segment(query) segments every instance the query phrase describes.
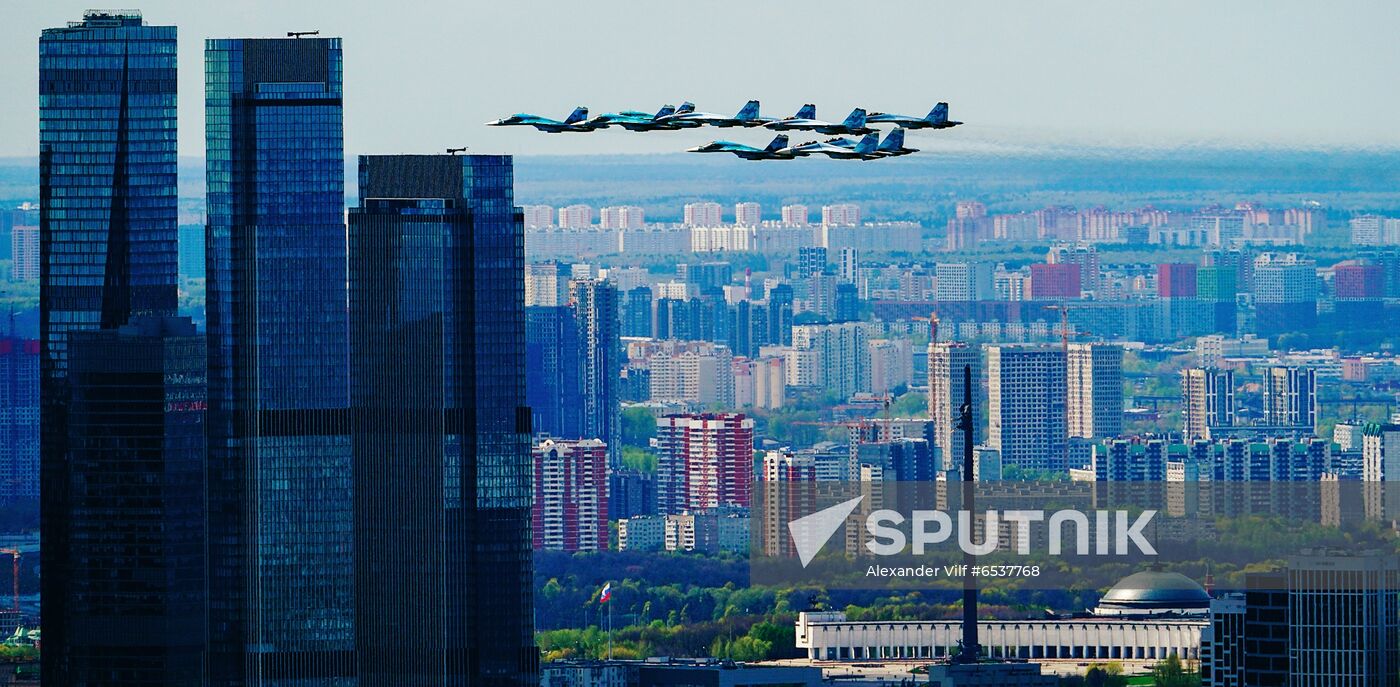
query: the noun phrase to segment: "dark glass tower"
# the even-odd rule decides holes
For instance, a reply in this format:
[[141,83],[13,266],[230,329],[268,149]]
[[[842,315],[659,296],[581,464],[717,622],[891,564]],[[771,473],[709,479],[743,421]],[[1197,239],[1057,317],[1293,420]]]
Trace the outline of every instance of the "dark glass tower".
[[586,353],[573,308],[569,306],[532,306],[525,308],[527,352],[527,402],[533,414],[532,428],[534,432],[560,438],[597,438],[583,435],[582,413],[584,406],[584,377]]
[[[45,668],[44,683],[80,686],[142,685],[147,686],[202,685],[205,642],[205,343],[188,318],[138,316],[119,328],[71,333],[68,371],[71,391],[67,425],[72,481],[66,486],[71,509],[68,545],[59,553],[66,558],[64,615],[57,619],[64,629],[59,662]],[[45,598],[44,632],[52,623]],[[44,654],[54,648],[45,638]]]
[[617,289],[612,283],[602,280],[572,280],[570,284],[571,306],[574,310],[579,334],[584,346],[583,365],[583,400],[580,437],[599,439],[608,445],[610,467],[620,467],[621,447],[619,383],[621,367],[620,318]]
[[[122,598],[98,595],[77,599],[75,575],[91,562],[74,558],[74,532],[95,524],[80,519],[95,516],[116,530],[131,525],[130,512],[98,513],[80,508],[71,489],[78,478],[68,446],[70,340],[75,334],[124,326],[133,315],[174,315],[177,301],[176,100],[176,28],[145,25],[139,13],[88,11],[81,20],[42,32],[39,42],[40,241],[41,412],[42,608],[45,635],[42,667],[46,684],[123,684],[124,674],[101,672],[108,657],[93,649],[93,643],[108,640],[82,635],[75,624],[81,613],[117,613]],[[109,575],[131,574],[128,570],[103,569]]]
[[353,476],[350,445],[341,49],[339,38],[212,39],[205,45],[207,182],[207,302],[209,379],[210,681],[213,685],[256,684],[341,685],[353,680],[355,639]]
[[355,419],[354,444],[356,572],[356,645],[360,685],[452,685],[533,687],[539,683],[532,611],[530,410],[525,406],[525,349],[523,217],[513,205],[512,159],[508,156],[363,156],[359,158],[360,206],[350,212],[351,396]]

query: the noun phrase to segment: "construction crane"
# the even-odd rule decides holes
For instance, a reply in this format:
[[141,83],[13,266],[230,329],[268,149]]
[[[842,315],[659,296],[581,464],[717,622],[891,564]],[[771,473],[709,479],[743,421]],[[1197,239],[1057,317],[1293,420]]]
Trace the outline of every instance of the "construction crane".
[[307,36],[319,36],[319,29],[314,31],[291,31],[287,32],[287,37],[300,39],[299,38]]
[[937,311],[933,310],[928,318],[916,316],[909,318],[915,321],[927,321],[930,325],[930,343],[935,345],[938,341],[938,337],[939,319]]
[[13,584],[13,609],[17,614],[20,609],[20,603],[19,599],[20,591],[20,562],[21,552],[17,549],[0,549],[0,554],[7,554],[12,556]]

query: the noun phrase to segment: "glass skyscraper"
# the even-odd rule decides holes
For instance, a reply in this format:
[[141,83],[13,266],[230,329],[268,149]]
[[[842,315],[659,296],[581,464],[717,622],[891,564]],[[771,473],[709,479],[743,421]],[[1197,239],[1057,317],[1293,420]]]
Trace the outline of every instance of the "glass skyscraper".
[[[202,686],[205,639],[205,343],[188,318],[138,316],[119,328],[72,332],[69,351],[70,404],[67,424],[70,467],[68,545],[60,552],[68,561],[61,584],[66,592],[61,668],[44,674],[45,683],[80,686]],[[49,627],[48,597],[44,597],[44,631]]]
[[352,462],[350,445],[341,47],[339,38],[215,39],[206,41],[207,289],[209,392],[210,684],[350,685],[355,683],[355,575]]
[[412,684],[533,687],[538,684],[538,653],[533,641],[530,515],[531,491],[530,412],[525,403],[525,350],[523,216],[513,205],[513,170],[510,156],[395,156],[361,156],[359,166],[360,207],[350,211],[351,402],[355,418],[354,443],[356,578],[356,644],[360,685]]
[[[113,510],[90,509],[76,490],[87,478],[76,466],[69,439],[70,404],[75,394],[68,377],[72,336],[122,327],[135,316],[172,316],[176,309],[176,27],[146,25],[138,12],[89,10],[80,21],[41,32],[39,46],[41,408],[42,612],[44,620],[43,678],[46,683],[69,685],[138,683],[152,673],[116,667],[119,660],[154,657],[164,632],[151,612],[162,600],[141,608],[127,604],[119,579],[132,574],[130,561],[88,559],[78,534],[98,525],[129,534],[163,503],[139,501],[145,491],[126,492]],[[91,621],[98,616],[130,618],[132,623],[111,623],[109,632],[95,633]],[[137,473],[150,464],[133,461],[122,468]],[[82,439],[99,440],[85,428]],[[131,446],[136,453],[152,448]]]

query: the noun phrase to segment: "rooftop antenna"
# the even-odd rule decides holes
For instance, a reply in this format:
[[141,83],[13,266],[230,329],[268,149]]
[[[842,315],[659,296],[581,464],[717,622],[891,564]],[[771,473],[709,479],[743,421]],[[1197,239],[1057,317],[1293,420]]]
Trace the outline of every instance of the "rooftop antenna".
[[454,148],[447,148],[446,153],[450,155],[454,155],[465,152],[467,149],[466,145],[462,147]]
[[300,38],[306,36],[319,36],[319,29],[314,31],[291,31],[287,32],[287,37],[292,38]]

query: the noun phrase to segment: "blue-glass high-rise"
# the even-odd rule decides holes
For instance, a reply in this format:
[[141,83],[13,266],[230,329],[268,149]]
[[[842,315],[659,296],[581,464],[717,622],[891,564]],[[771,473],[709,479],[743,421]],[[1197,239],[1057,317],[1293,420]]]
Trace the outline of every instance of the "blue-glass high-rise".
[[[124,684],[128,676],[109,662],[116,654],[139,655],[161,641],[155,624],[128,625],[124,637],[94,636],[84,622],[98,616],[139,616],[143,611],[123,608],[118,586],[102,586],[132,572],[85,559],[74,533],[97,519],[116,533],[140,527],[141,514],[124,508],[101,513],[82,508],[74,487],[88,477],[75,470],[68,428],[73,390],[69,381],[70,343],[75,335],[124,326],[135,316],[174,316],[177,302],[176,257],[176,29],[172,26],[147,26],[137,11],[91,11],[64,27],[43,30],[39,40],[39,77],[41,413],[42,608],[45,636],[42,662],[45,684]],[[78,571],[85,571],[95,586],[79,589]],[[134,505],[139,491],[120,502]]]
[[526,407],[523,217],[513,205],[513,163],[509,156],[392,155],[359,158],[360,206],[349,213],[352,412],[355,418],[354,440],[356,583],[356,655],[359,685],[450,685],[534,687],[538,682],[532,611],[530,410]]
[[355,684],[353,483],[348,406],[348,355],[341,42],[337,37],[294,39],[211,39],[205,43],[207,194],[207,314],[209,382],[209,496],[210,684],[250,684],[342,685]]

